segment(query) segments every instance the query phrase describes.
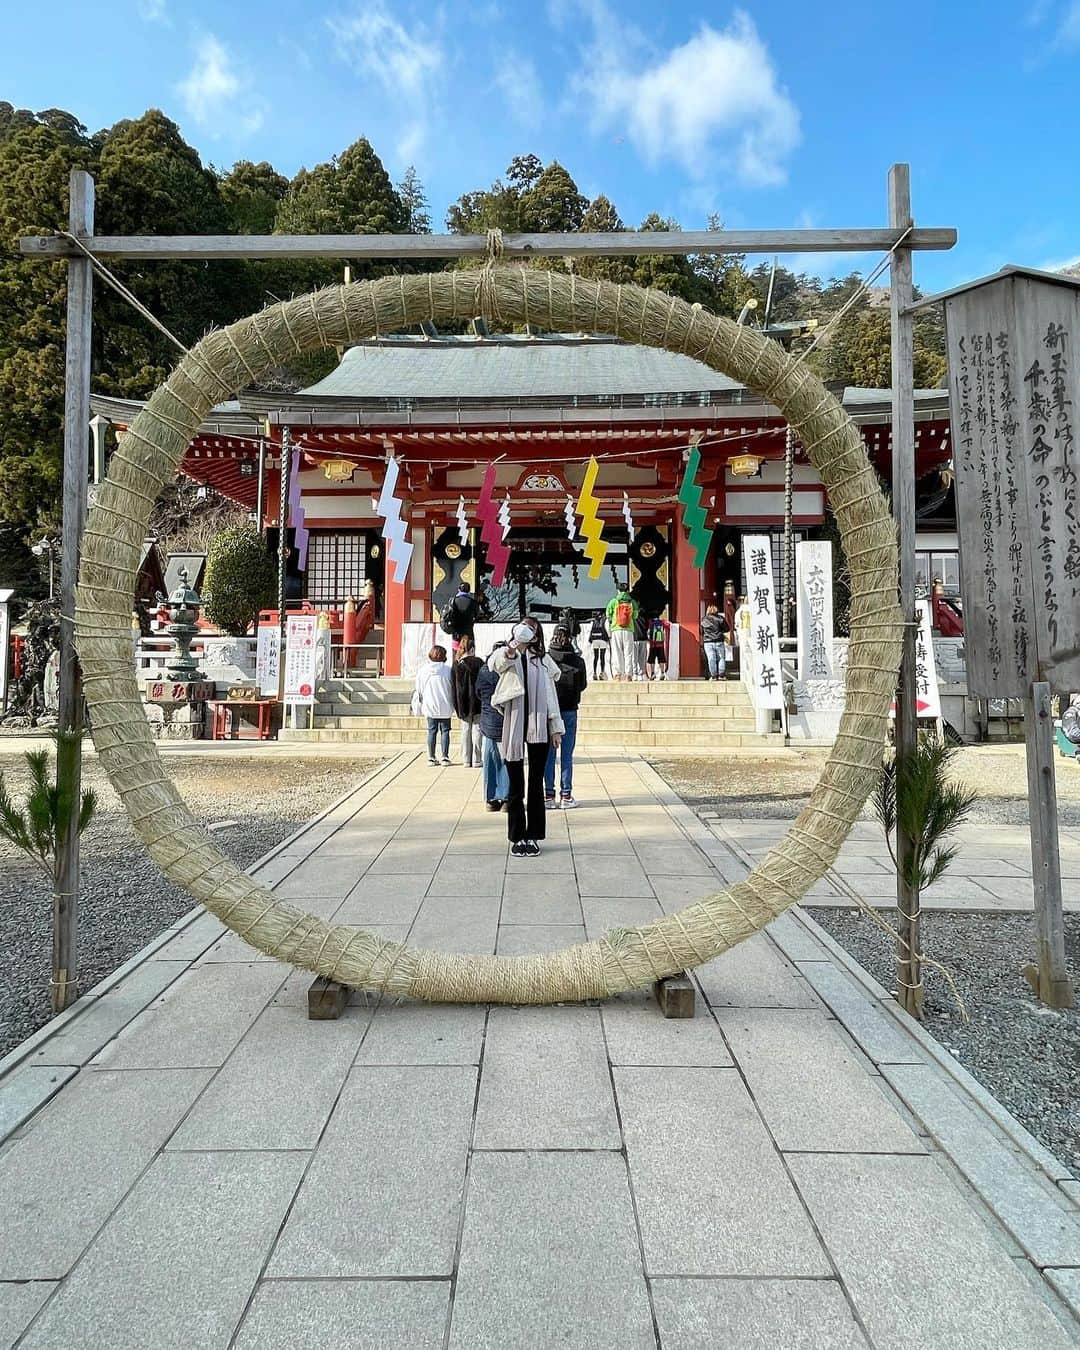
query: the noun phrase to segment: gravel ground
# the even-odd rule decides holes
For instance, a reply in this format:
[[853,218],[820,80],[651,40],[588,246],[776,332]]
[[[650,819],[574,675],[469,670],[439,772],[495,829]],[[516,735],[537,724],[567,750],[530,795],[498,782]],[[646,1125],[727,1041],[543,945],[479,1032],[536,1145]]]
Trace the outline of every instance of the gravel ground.
[[[263,757],[234,754],[203,755],[188,753],[168,755],[168,768],[200,823],[236,822],[214,834],[215,841],[242,867],[247,867],[347,791],[378,763],[374,760]],[[182,889],[166,881],[135,837],[127,816],[95,758],[84,762],[84,782],[98,791],[99,811],[83,837],[82,874],[78,935],[81,988],[93,986],[191,908],[193,901]],[[40,871],[22,855],[0,841],[0,1057],[49,1019],[51,912],[49,884]],[[17,802],[21,802],[26,778],[23,756],[0,751],[0,767]]]
[[[982,915],[928,912],[923,915],[923,951],[947,966],[965,1003],[971,1021],[964,1023],[941,977],[931,969],[925,975],[925,1026],[1036,1137],[1080,1179],[1080,1010],[1051,1010],[1036,1001],[1018,969],[1035,951],[1034,921],[1030,915]],[[887,989],[895,989],[895,961],[891,950],[868,918],[855,911],[808,909],[813,918]],[[1080,915],[1066,914],[1066,954],[1071,970],[1080,973]],[[896,912],[883,911],[884,916],[895,926]]]
[[[805,804],[827,757],[827,751],[807,749],[757,756],[718,753],[709,757],[667,758],[653,761],[655,768],[692,807],[707,807],[745,818],[794,819]],[[977,792],[977,800],[967,820],[971,823],[1028,825],[1027,782],[1023,745],[962,746],[954,760],[955,776]],[[1080,762],[1055,757],[1059,820],[1063,826],[1080,826]],[[869,806],[863,810],[863,818],[873,818]]]

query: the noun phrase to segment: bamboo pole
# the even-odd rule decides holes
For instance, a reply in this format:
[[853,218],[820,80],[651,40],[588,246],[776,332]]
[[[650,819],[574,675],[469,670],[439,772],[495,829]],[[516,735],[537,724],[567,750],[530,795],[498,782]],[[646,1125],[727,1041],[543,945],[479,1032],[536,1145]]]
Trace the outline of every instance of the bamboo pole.
[[[81,793],[82,684],[74,642],[75,599],[81,539],[86,510],[92,308],[92,263],[87,259],[75,256],[68,263],[60,613],[60,653],[56,782],[61,809],[58,815],[54,871],[51,1003],[54,1014],[64,1010],[78,995],[77,917],[79,890],[79,804]],[[69,176],[69,230],[78,237],[93,234],[94,182],[87,172],[75,168]]]
[[[890,271],[892,406],[892,510],[897,526],[899,550],[899,601],[905,623],[896,703],[895,742],[897,770],[914,752],[917,734],[915,662],[915,507],[913,317],[909,310],[912,300],[912,258],[907,245],[896,248]],[[920,961],[919,891],[910,885],[908,874],[914,850],[914,840],[897,822],[897,894],[899,945],[897,956],[898,999],[905,1010],[918,1019],[922,1016],[923,994]],[[900,232],[911,226],[910,173],[908,164],[894,164],[888,173],[889,225]]]

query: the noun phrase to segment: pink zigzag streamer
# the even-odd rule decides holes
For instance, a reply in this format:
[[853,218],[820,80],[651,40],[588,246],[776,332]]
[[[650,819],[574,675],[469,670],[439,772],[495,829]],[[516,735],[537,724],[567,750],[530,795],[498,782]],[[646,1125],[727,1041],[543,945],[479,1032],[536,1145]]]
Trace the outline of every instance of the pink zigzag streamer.
[[493,568],[491,584],[497,588],[501,587],[504,581],[511,553],[505,546],[498,508],[494,499],[496,465],[490,462],[485,471],[479,498],[477,515],[481,523],[481,538],[487,549],[487,562]]

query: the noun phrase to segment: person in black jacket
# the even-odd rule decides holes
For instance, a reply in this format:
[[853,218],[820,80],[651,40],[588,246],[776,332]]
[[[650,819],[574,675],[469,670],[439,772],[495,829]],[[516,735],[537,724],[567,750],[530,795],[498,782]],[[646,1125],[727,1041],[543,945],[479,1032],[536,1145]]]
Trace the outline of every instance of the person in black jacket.
[[467,767],[481,767],[482,749],[480,717],[481,707],[476,691],[476,680],[485,663],[475,654],[472,637],[465,636],[460,639],[457,659],[453,667],[453,698],[454,710],[461,722],[461,761]]
[[593,681],[606,679],[605,669],[610,643],[609,633],[603,610],[595,610],[592,617],[588,641],[592,652],[593,670]]
[[[563,809],[572,809],[578,805],[573,795],[573,757],[576,740],[578,713],[581,696],[588,684],[585,660],[573,649],[571,635],[563,627],[557,627],[553,633],[549,654],[559,667],[559,676],[555,682],[560,711],[565,728],[559,749],[560,761],[560,793],[558,804]],[[550,808],[556,806],[555,780],[556,750],[553,745],[549,751],[545,772],[546,805]]]
[[467,637],[472,641],[474,637],[474,630],[477,614],[477,602],[467,582],[462,581],[454,598],[449,607],[449,631],[453,639],[453,645],[455,653],[460,651],[462,640]]
[[726,669],[725,646],[724,638],[728,631],[727,622],[716,604],[709,603],[701,625],[701,639],[706,656],[708,672],[705,679],[721,680],[725,677]]
[[[486,663],[475,678],[475,690],[480,709],[480,727],[482,735],[483,788],[487,811],[494,812],[501,810],[509,793],[509,778],[500,747],[503,731],[503,715],[499,708],[492,705],[491,698],[498,684],[499,677]],[[504,642],[497,642],[493,650],[506,646]]]

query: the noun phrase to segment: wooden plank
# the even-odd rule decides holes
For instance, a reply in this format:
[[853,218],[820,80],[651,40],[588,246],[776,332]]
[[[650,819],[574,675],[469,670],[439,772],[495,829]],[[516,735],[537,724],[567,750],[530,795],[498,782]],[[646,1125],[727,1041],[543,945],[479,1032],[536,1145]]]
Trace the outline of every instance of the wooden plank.
[[329,980],[324,977],[317,977],[308,988],[308,1020],[335,1020],[341,1017],[347,1005],[349,990],[347,986]]
[[694,1018],[695,1012],[695,987],[684,971],[678,975],[663,978],[654,982],[654,995],[665,1018],[680,1019]]
[[[890,271],[892,402],[892,502],[899,542],[899,599],[905,623],[895,717],[895,749],[898,766],[914,752],[917,734],[915,636],[915,475],[914,426],[913,317],[906,311],[912,300],[912,259],[907,246],[895,250]],[[897,955],[899,1002],[912,1015],[920,1018],[922,1006],[921,969],[916,954],[920,949],[918,896],[904,878],[915,847],[911,836],[897,827],[897,890],[899,946]],[[900,231],[911,224],[910,173],[908,164],[894,164],[888,176],[889,225]]]
[[[77,256],[68,262],[60,608],[61,613],[58,712],[58,729],[80,739],[82,732],[82,687],[74,641],[75,593],[78,575],[80,545],[86,510],[89,431],[93,269],[89,260]],[[54,872],[51,1004],[54,1012],[63,1011],[78,995],[77,917],[79,890],[79,801],[81,793],[81,740],[62,742],[57,751],[57,785],[71,805],[65,829],[58,838]],[[69,177],[69,228],[74,235],[93,233],[95,183],[89,174],[76,168]]]
[[[812,229],[804,230],[714,231],[626,231],[614,233],[503,233],[503,253],[509,257],[665,254],[669,255],[750,253],[885,252],[892,246],[897,234],[890,229]],[[489,246],[486,235],[373,235],[173,236],[99,236],[85,243],[97,257],[107,258],[341,258],[450,258],[484,254]],[[63,236],[28,236],[19,240],[22,253],[42,257],[72,257],[79,251]],[[921,228],[908,237],[906,248],[941,250],[954,247],[958,235],[952,228]]]
[[1050,1007],[1075,1007],[1074,987],[1066,965],[1060,866],[1056,788],[1054,769],[1054,740],[1050,684],[1041,680],[1033,684],[1025,706],[1025,733],[1029,795],[1029,813],[1037,945],[1037,964],[1024,966],[1023,972],[1038,997]]

